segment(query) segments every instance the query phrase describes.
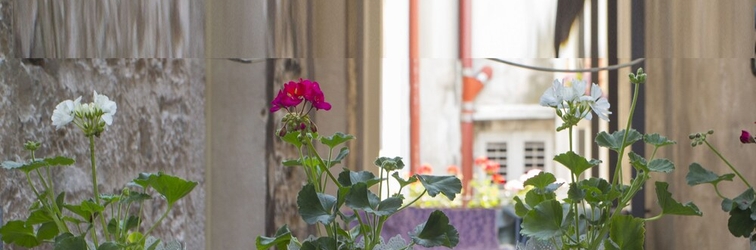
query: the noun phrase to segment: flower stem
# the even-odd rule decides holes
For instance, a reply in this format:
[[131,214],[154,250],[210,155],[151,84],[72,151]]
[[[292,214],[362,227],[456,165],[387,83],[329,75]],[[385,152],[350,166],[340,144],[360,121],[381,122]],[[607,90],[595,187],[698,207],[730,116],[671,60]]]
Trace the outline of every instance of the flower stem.
[[[94,135],[89,135],[90,148],[90,152],[92,175],[93,190],[95,202],[97,205],[101,205],[100,201],[100,197],[97,180],[96,165],[95,144]],[[100,218],[101,224],[105,238],[109,241],[110,239],[109,235],[107,231],[107,225],[103,214],[100,214]],[[95,245],[97,245],[96,232],[93,232],[93,240],[95,241]]]
[[719,151],[714,148],[708,141],[704,139],[703,141],[720,159],[724,161],[729,168],[734,171],[737,176],[750,188],[752,188],[752,187],[749,183],[734,166],[721,155]]
[[153,229],[166,217],[171,210],[173,206],[171,203],[166,210],[156,222],[144,233],[141,241],[140,245],[142,245],[146,239],[146,236],[150,234]]

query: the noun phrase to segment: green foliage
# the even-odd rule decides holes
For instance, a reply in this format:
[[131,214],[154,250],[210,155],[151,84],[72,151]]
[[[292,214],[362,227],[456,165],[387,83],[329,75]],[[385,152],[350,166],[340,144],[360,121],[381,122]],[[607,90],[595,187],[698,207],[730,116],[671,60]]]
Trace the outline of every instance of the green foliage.
[[686,176],[686,180],[688,185],[693,186],[706,183],[709,183],[716,186],[719,182],[724,181],[732,181],[735,176],[735,174],[730,173],[722,175],[718,175],[711,171],[704,168],[698,163],[692,163],[689,167],[689,171]]
[[541,240],[547,240],[553,237],[561,236],[564,232],[566,226],[565,222],[567,213],[561,203],[555,200],[546,200],[537,205],[524,216],[522,224],[521,234]]
[[606,240],[604,245],[606,249],[625,250],[643,250],[644,248],[645,233],[644,222],[642,219],[627,215],[621,215],[616,217],[612,221],[612,225],[610,231],[610,237]]
[[702,216],[702,214],[696,205],[690,202],[682,204],[674,200],[671,196],[672,194],[667,190],[669,185],[668,183],[664,182],[656,182],[656,192],[658,201],[662,209],[663,214],[690,215]]
[[598,134],[595,141],[599,146],[608,148],[616,152],[618,152],[628,146],[642,139],[643,139],[643,135],[634,129],[630,129],[626,139],[623,144],[623,139],[625,136],[625,130],[616,131],[616,132],[609,134],[603,131]]
[[[603,131],[596,133],[595,142],[598,146],[607,148],[618,157],[613,179],[609,180],[593,177],[586,179],[580,179],[586,171],[602,163],[597,160],[590,160],[571,150],[557,155],[552,159],[569,170],[570,176],[566,198],[557,197],[554,192],[560,185],[553,174],[543,172],[527,180],[524,184],[533,188],[522,197],[515,197],[515,213],[523,218],[521,233],[540,242],[550,242],[555,249],[598,249],[602,243],[606,249],[643,249],[645,237],[644,221],[657,219],[664,215],[703,215],[693,203],[681,204],[673,199],[666,182],[656,182],[656,194],[663,212],[657,216],[644,219],[620,214],[635,195],[643,189],[652,174],[662,174],[671,173],[675,168],[674,163],[667,159],[655,158],[658,148],[677,143],[659,134],[643,134],[630,127],[632,123],[628,121],[625,129],[610,133]],[[597,105],[599,101],[583,103],[581,84],[573,81],[572,85],[559,85],[558,82],[542,96],[541,103],[556,109],[556,114],[563,122],[556,131],[567,130],[573,134],[573,128],[588,112],[606,109]],[[654,149],[648,159],[634,152],[628,152],[628,147],[641,140]],[[639,84],[645,81],[645,73],[641,71],[630,76],[635,85],[634,95],[629,117],[632,118],[639,91]],[[623,165],[628,161],[636,171],[630,183],[623,183],[628,174],[623,172]],[[698,177],[697,181],[716,181],[718,176]],[[597,112],[600,117],[608,111]],[[573,147],[571,138],[569,149]],[[575,90],[578,98],[573,96]],[[626,155],[630,159],[623,159]]]
[[275,247],[279,249],[287,249],[287,246],[292,239],[292,235],[288,225],[284,225],[278,229],[275,235],[271,237],[260,236],[256,238],[256,249],[261,250],[265,250],[270,248]]
[[[405,203],[404,198],[399,191],[406,186],[419,181],[430,196],[442,194],[452,200],[462,191],[461,181],[453,176],[414,175],[405,180],[397,171],[405,167],[401,157],[378,157],[374,163],[380,174],[368,171],[352,171],[345,168],[336,176],[332,175],[330,167],[342,162],[349,153],[348,147],[342,147],[334,158],[323,160],[311,143],[318,141],[329,149],[327,156],[331,157],[335,147],[354,138],[350,135],[338,133],[330,137],[321,137],[315,133],[293,131],[289,131],[281,139],[298,148],[303,149],[299,158],[282,161],[283,166],[301,166],[307,175],[308,183],[302,187],[297,198],[298,211],[307,224],[322,224],[326,232],[322,237],[307,240],[300,243],[285,226],[279,229],[275,236],[271,237],[258,236],[256,240],[256,249],[268,249],[274,247],[281,249],[355,249],[356,239],[364,240],[364,249],[373,249],[381,242],[380,233],[383,224],[390,216],[411,205],[415,200]],[[424,246],[440,246],[455,247],[459,240],[457,231],[448,222],[448,218],[440,211],[433,212],[427,222],[419,226],[411,234],[413,238],[412,244]],[[400,183],[400,190],[385,190],[389,188],[381,182],[387,180],[389,175]],[[335,196],[324,193],[325,187],[328,181],[337,185]],[[372,191],[377,187],[380,192],[392,195],[382,199]]]
[[454,200],[457,194],[461,193],[462,186],[461,181],[455,176],[443,176],[421,175],[416,175],[418,180],[419,180],[428,192],[431,197],[435,197],[436,195],[440,193],[447,197],[450,200]]
[[335,216],[332,212],[334,205],[336,202],[336,197],[321,193],[317,193],[313,184],[307,184],[302,188],[297,197],[297,204],[299,208],[299,212],[306,223],[313,224],[320,222],[324,224],[328,224],[334,220]]
[[150,186],[163,196],[171,207],[175,202],[189,194],[198,184],[197,182],[190,181],[174,176],[168,175],[160,172],[156,175],[151,175],[149,178],[149,182]]
[[436,210],[430,214],[427,221],[417,226],[414,231],[409,234],[414,243],[426,247],[444,246],[450,248],[452,248],[458,244],[459,240],[459,233],[449,222],[448,218],[444,213],[439,210]]
[[554,160],[562,164],[566,167],[573,173],[577,175],[581,174],[586,170],[601,163],[601,161],[593,159],[594,160],[589,161],[585,158],[579,155],[572,151],[555,156]]

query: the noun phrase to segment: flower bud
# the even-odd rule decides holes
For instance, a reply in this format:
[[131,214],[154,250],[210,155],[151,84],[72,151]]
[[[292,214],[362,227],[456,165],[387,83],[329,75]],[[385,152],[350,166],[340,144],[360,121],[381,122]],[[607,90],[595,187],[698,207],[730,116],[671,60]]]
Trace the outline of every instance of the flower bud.
[[26,141],[28,142],[24,143],[24,147],[26,150],[33,151],[39,148],[40,144],[40,142],[32,141]]
[[695,134],[690,134],[689,136],[689,140],[690,138],[691,140],[696,138]]
[[318,131],[317,127],[314,123],[310,122],[310,128],[313,133],[316,133]]
[[298,130],[303,131],[306,129],[306,126],[304,122],[303,122],[301,123],[300,124]]
[[714,132],[714,130],[709,130],[707,133],[710,135],[712,135]]
[[285,127],[281,127],[283,128],[279,129],[278,134],[279,137],[283,137],[285,136],[287,132]]

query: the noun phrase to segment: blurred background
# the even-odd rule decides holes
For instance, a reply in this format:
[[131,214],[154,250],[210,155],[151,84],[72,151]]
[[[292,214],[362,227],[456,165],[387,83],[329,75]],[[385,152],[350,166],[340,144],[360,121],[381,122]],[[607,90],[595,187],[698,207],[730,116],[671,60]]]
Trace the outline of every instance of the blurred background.
[[[650,76],[643,86],[633,126],[642,133],[660,133],[679,143],[656,153],[677,163],[675,172],[654,177],[668,182],[676,200],[696,202],[705,217],[666,217],[647,224],[646,249],[744,249],[748,241],[733,239],[726,227],[727,216],[710,186],[690,187],[684,182],[688,164],[695,161],[720,174],[728,169],[710,154],[688,145],[689,133],[716,130],[711,142],[750,178],[756,178],[756,169],[749,169],[753,148],[738,142],[740,130],[754,127],[752,96],[756,96],[756,72],[751,61],[756,55],[756,0],[705,1],[581,0],[502,1],[498,0],[252,0],[70,1],[40,0],[0,0],[0,156],[10,159],[22,158],[21,144],[28,139],[42,140],[44,153],[70,155],[82,163],[87,156],[86,143],[72,133],[53,130],[49,118],[57,102],[96,91],[109,96],[120,106],[112,128],[101,139],[102,190],[116,190],[141,171],[166,171],[201,182],[161,228],[159,235],[187,242],[187,249],[252,249],[257,235],[271,235],[285,223],[301,238],[314,232],[296,213],[296,195],[306,178],[298,169],[281,167],[280,161],[297,155],[274,136],[282,113],[269,114],[269,103],[284,82],[305,77],[319,82],[333,109],[313,115],[322,135],[342,131],[356,136],[344,167],[356,170],[376,170],[371,163],[378,156],[402,156],[413,174],[424,166],[436,174],[446,174],[455,166],[465,183],[473,182],[481,172],[475,159],[486,158],[506,181],[497,184],[502,201],[483,216],[496,216],[497,223],[478,230],[496,232],[501,249],[516,242],[516,219],[507,213],[509,193],[518,189],[516,182],[530,170],[548,171],[568,180],[568,170],[551,160],[554,155],[567,151],[570,137],[578,148],[576,152],[605,162],[585,175],[610,178],[618,157],[595,146],[595,133],[625,127],[632,92],[627,74],[642,66]],[[554,129],[561,124],[551,109],[539,106],[539,98],[555,79],[580,79],[599,84],[612,105],[610,121],[582,121],[572,136]],[[0,222],[22,215],[33,197],[18,174],[0,170]],[[56,171],[61,186],[72,192],[89,190],[86,165]],[[660,211],[650,185],[628,212],[641,217],[655,216]],[[735,196],[745,187],[735,183],[720,190],[727,196]],[[632,150],[641,155],[651,154],[639,143]],[[463,203],[473,201],[472,190],[466,189]],[[148,220],[161,213],[158,207],[147,212]],[[475,246],[463,238],[459,243]],[[89,196],[83,192],[73,200]]]

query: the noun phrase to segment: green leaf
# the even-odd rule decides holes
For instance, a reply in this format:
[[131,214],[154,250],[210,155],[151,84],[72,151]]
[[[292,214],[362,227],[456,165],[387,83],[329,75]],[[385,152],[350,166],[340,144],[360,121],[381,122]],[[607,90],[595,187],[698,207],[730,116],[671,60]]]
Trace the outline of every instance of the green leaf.
[[730,212],[734,207],[734,201],[730,199],[726,198],[724,198],[721,204],[722,210],[726,212]]
[[283,141],[288,143],[296,147],[297,148],[301,148],[303,144],[300,140],[299,138],[300,132],[298,131],[290,131],[292,132],[288,132],[285,136],[281,137]]
[[533,190],[528,191],[525,196],[525,203],[528,207],[532,209],[533,208],[542,202],[549,200],[553,200],[556,197],[554,193],[540,193],[535,190],[537,189],[533,189]]
[[730,217],[728,220],[728,228],[731,234],[736,237],[749,237],[756,227],[756,222],[751,217],[752,212],[749,208],[744,210],[738,209],[732,209],[730,212]]
[[316,192],[314,185],[310,183],[304,186],[297,196],[298,211],[305,222],[309,224],[313,224],[320,222],[324,224],[328,224],[334,220],[335,215],[331,213],[336,202],[336,197],[326,194]]
[[515,210],[515,214],[519,217],[524,217],[530,209],[530,208],[525,202],[521,200],[519,196],[515,196],[513,199],[515,202],[515,207],[514,205]]
[[582,201],[586,196],[586,190],[581,187],[583,186],[580,186],[580,183],[570,183],[568,192],[568,198],[570,203],[578,203]]
[[91,223],[96,215],[103,211],[104,207],[95,203],[92,199],[82,201],[80,205],[73,205],[67,204],[63,207],[74,213],[82,217],[86,221]]
[[55,237],[54,250],[62,250],[83,249],[88,249],[86,241],[82,236],[74,236],[70,233],[65,233]]
[[46,210],[42,209],[37,209],[32,212],[29,216],[26,222],[29,225],[33,225],[45,223],[54,221],[53,218]]
[[431,197],[435,197],[440,192],[450,200],[455,200],[455,195],[460,193],[462,188],[461,181],[455,176],[443,176],[421,175],[416,175]]
[[459,233],[453,226],[449,224],[449,219],[444,213],[439,210],[436,210],[431,213],[427,221],[417,226],[414,231],[409,234],[415,244],[428,247],[444,246],[450,248],[454,248],[459,242]]
[[651,171],[648,166],[647,160],[634,152],[629,152],[628,154],[630,161],[631,165],[637,170],[643,171],[645,172],[649,172]]
[[631,129],[627,136],[627,139],[624,145],[622,143],[623,138],[625,135],[625,130],[617,131],[611,134],[609,134],[603,131],[598,134],[595,140],[599,146],[608,148],[617,152],[619,152],[622,148],[626,147],[643,138],[642,134],[635,130]]
[[562,164],[570,170],[574,174],[578,175],[582,174],[585,170],[589,169],[594,166],[599,164],[602,161],[596,160],[592,160],[589,162],[588,160],[572,151],[568,151],[568,152],[555,156],[554,160]]
[[416,175],[410,176],[409,179],[405,180],[404,178],[400,177],[398,172],[394,172],[392,175],[393,178],[399,183],[401,188],[402,188],[417,181],[417,179]]
[[698,208],[696,205],[691,202],[686,203],[682,204],[678,202],[672,198],[672,194],[667,190],[669,184],[665,182],[656,182],[656,192],[658,201],[662,209],[663,214],[690,215],[702,216],[702,212]]
[[643,139],[645,143],[652,145],[656,147],[660,147],[663,146],[676,144],[676,142],[658,134],[654,133],[655,134],[648,134],[644,135]]
[[397,156],[397,157],[392,158],[386,157],[381,157],[377,158],[374,162],[375,165],[386,170],[390,172],[391,171],[403,169],[404,165],[402,158]]
[[648,165],[649,170],[655,172],[669,173],[673,171],[675,169],[674,165],[670,160],[666,159],[653,159]]
[[531,185],[538,189],[544,189],[550,184],[556,182],[556,179],[552,173],[545,172],[541,172],[538,174],[530,178],[524,182],[524,186]]
[[13,244],[28,248],[32,248],[37,246],[41,244],[40,240],[38,240],[34,232],[33,226],[29,225],[23,221],[17,220],[13,220],[15,221],[10,221],[0,228],[0,234],[4,243]]
[[126,204],[128,204],[136,202],[140,202],[146,200],[152,199],[153,198],[149,195],[145,193],[131,191],[128,196],[124,197],[121,201],[121,203]]
[[165,197],[170,207],[177,201],[190,193],[198,184],[197,182],[189,181],[183,179],[178,177],[169,175],[160,172],[156,175],[151,175],[149,178],[149,184],[153,189]]
[[629,250],[643,250],[645,238],[645,231],[643,219],[637,218],[627,215],[620,215],[613,218],[610,230],[610,238],[613,244],[604,244],[609,247],[606,249]]
[[303,242],[302,246],[299,250],[332,250],[337,249],[337,243],[335,239],[330,237],[321,237],[316,240],[308,241]]
[[256,248],[259,250],[263,250],[268,249],[272,247],[276,247],[279,249],[286,249],[286,247],[292,239],[291,231],[289,230],[288,225],[284,225],[278,229],[274,237],[257,236],[256,241]]
[[65,192],[62,192],[57,196],[55,201],[57,206],[60,208],[62,208],[65,203],[65,196],[66,196]]
[[541,240],[545,240],[560,236],[563,234],[562,228],[565,214],[562,206],[557,200],[549,200],[542,202],[536,206],[526,214],[521,225],[522,229],[521,234]]
[[122,227],[122,230],[127,231],[135,228],[139,226],[140,222],[138,217],[133,215],[130,215],[126,220],[124,227]]
[[740,209],[743,210],[750,208],[756,198],[756,193],[754,193],[754,189],[753,188],[749,188],[733,199],[733,203]]
[[339,154],[333,159],[331,160],[329,168],[334,165],[340,163],[350,152],[349,148],[345,147],[342,147],[340,150]]
[[703,168],[700,164],[696,163],[692,163],[689,167],[689,171],[686,177],[687,185],[694,186],[699,184],[708,183],[715,185],[722,181],[732,181],[736,174],[730,173],[722,175],[718,175],[713,172]]
[[37,233],[37,239],[41,241],[53,239],[54,237],[58,235],[59,231],[59,230],[57,226],[54,222],[48,222],[43,224],[38,228]]
[[374,173],[367,171],[361,171],[357,172],[351,171],[347,169],[343,169],[343,170],[339,175],[337,181],[343,186],[351,186],[357,183],[366,183],[369,187],[380,182],[382,180],[375,177]]
[[114,234],[119,230],[118,225],[119,224],[116,220],[115,218],[111,218],[108,223],[107,226],[107,232],[111,233],[109,234]]
[[336,147],[338,145],[356,138],[352,135],[346,134],[340,132],[336,132],[333,136],[326,137],[322,137],[320,138],[320,142],[325,145],[332,149]]
[[10,170],[19,168],[25,165],[22,163],[17,162],[13,161],[5,161],[0,165],[5,169],[6,169]]
[[303,166],[303,165],[300,159],[288,159],[290,160],[286,160],[282,161],[282,165],[285,166],[290,167],[299,166]]
[[402,206],[403,202],[403,196],[399,195],[401,196],[393,196],[388,198],[381,201],[378,206],[372,213],[373,213],[379,216],[389,216],[393,214]]
[[116,243],[112,242],[104,242],[104,243],[100,245],[97,249],[98,250],[119,250],[123,248],[119,246]]
[[75,160],[71,158],[61,156],[57,156],[53,158],[45,158],[44,161],[51,166],[69,166],[74,164]]
[[142,237],[143,239],[143,234],[142,234],[139,232],[131,232],[127,237],[127,242],[130,243],[135,243],[141,241]]
[[74,164],[75,162],[73,159],[61,156],[57,156],[53,158],[36,159],[27,163],[20,163],[12,161],[6,161],[2,163],[2,167],[6,169],[17,169],[27,173],[41,167],[52,166],[68,166]]
[[129,183],[129,185],[134,185],[139,186],[143,188],[145,188],[149,187],[150,181],[151,176],[156,175],[152,173],[140,173],[137,178],[133,179],[132,182]]
[[366,183],[357,183],[352,186],[351,190],[346,194],[345,201],[346,206],[353,209],[357,209],[367,211],[373,211],[377,207],[380,202],[380,200],[378,196],[368,190]]

